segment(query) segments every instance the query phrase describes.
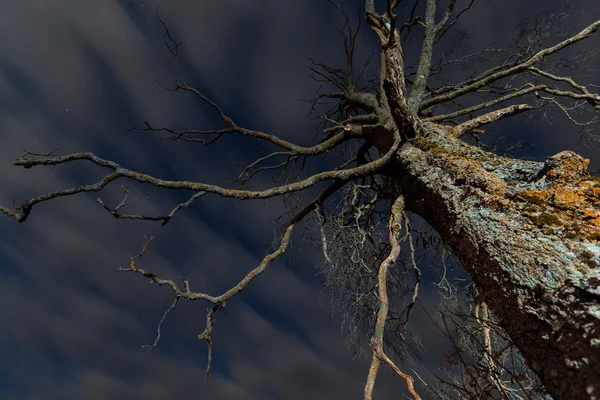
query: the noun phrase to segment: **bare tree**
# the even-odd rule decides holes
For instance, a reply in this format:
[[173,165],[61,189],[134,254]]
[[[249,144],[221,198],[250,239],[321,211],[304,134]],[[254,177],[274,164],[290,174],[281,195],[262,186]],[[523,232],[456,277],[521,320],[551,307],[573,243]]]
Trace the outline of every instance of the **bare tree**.
[[[487,384],[496,389],[470,392],[455,388],[463,396],[508,398],[505,373],[512,373],[518,384],[526,370],[524,365],[512,370],[502,366],[504,354],[494,349],[491,327],[499,325],[508,335],[498,342],[514,344],[550,394],[559,399],[590,399],[600,397],[600,212],[600,184],[586,171],[589,161],[568,150],[539,163],[497,155],[462,139],[483,133],[482,128],[504,118],[537,111],[544,115],[551,106],[583,131],[584,138],[593,138],[590,126],[600,105],[600,95],[594,92],[595,86],[580,84],[565,71],[586,61],[584,57],[569,55],[570,47],[592,36],[600,27],[600,20],[560,39],[546,33],[554,20],[541,18],[518,28],[516,41],[505,48],[488,49],[465,55],[458,45],[434,60],[434,48],[476,0],[449,0],[441,12],[436,12],[437,0],[412,1],[387,0],[377,8],[374,0],[365,0],[365,19],[377,38],[381,66],[373,78],[368,65],[355,69],[356,34],[347,17],[343,29],[347,64],[339,69],[315,61],[312,75],[323,84],[312,105],[324,120],[315,143],[301,146],[269,133],[241,127],[219,105],[186,82],[179,60],[179,42],[174,41],[165,25],[169,49],[182,72],[173,90],[191,93],[215,111],[226,126],[220,130],[208,130],[156,127],[147,122],[142,130],[167,132],[167,138],[211,144],[227,135],[244,135],[272,146],[274,150],[243,168],[238,189],[197,182],[161,179],[86,152],[64,155],[23,153],[14,164],[26,168],[82,162],[93,163],[108,171],[98,182],[39,195],[14,206],[0,208],[4,214],[24,223],[38,203],[86,192],[99,192],[113,181],[126,180],[190,193],[190,199],[161,216],[125,214],[121,211],[132,203],[126,198],[114,208],[98,201],[115,218],[145,219],[165,223],[205,194],[251,201],[303,193],[321,182],[332,182],[317,196],[292,210],[276,248],[226,292],[217,295],[195,292],[187,278],[179,282],[157,276],[137,265],[151,239],[147,239],[141,252],[122,270],[142,275],[173,291],[175,301],[161,322],[180,300],[203,300],[212,305],[206,316],[206,329],[197,337],[208,342],[210,372],[214,315],[269,267],[270,263],[286,251],[294,228],[305,219],[316,225],[324,258],[334,267],[341,265],[334,254],[350,254],[339,249],[358,249],[349,269],[333,275],[338,284],[362,289],[354,294],[372,299],[371,305],[376,312],[371,331],[372,360],[363,397],[371,400],[378,369],[384,363],[405,381],[412,398],[421,399],[412,376],[399,368],[389,355],[386,324],[404,327],[417,301],[421,275],[415,255],[410,215],[418,215],[434,229],[472,278],[480,299],[472,320],[477,326],[468,342],[481,349],[480,365],[487,371]],[[388,293],[389,270],[399,262],[403,246],[407,249],[409,269],[415,274],[411,285],[405,285],[410,299],[400,311],[390,308],[395,292]],[[342,148],[339,166],[307,176],[303,166],[307,160]],[[287,170],[283,182],[263,191],[244,188],[257,173],[276,169]],[[407,38],[420,29],[422,41],[418,62],[412,71],[405,63],[403,48]],[[447,83],[443,73],[457,64],[476,68],[458,83]],[[465,367],[472,380],[467,386],[483,388],[482,377]],[[446,320],[443,330],[451,332],[451,324]]]

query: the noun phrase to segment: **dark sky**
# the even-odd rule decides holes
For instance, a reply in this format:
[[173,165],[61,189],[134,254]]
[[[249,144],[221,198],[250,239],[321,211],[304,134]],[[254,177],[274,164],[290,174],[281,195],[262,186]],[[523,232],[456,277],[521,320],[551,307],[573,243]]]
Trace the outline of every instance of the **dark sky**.
[[[181,303],[163,325],[161,346],[151,351],[140,347],[154,340],[157,323],[172,301],[171,291],[151,285],[143,277],[116,271],[141,247],[143,233],[157,236],[139,265],[164,277],[192,276],[192,288],[216,294],[235,283],[261,260],[273,240],[273,226],[268,221],[283,210],[279,201],[248,203],[205,197],[161,229],[157,223],[115,220],[95,202],[96,195],[81,195],[39,205],[24,225],[4,217],[0,218],[0,399],[167,399],[183,396],[202,399],[361,399],[368,363],[364,357],[353,361],[337,318],[332,318],[330,301],[309,255],[316,250],[303,244],[301,229],[294,236],[295,254],[278,262],[219,314],[214,332],[214,364],[210,385],[204,382],[206,343],[195,339],[204,326],[206,303]],[[125,132],[145,119],[157,125],[181,125],[198,128],[216,126],[215,116],[187,93],[168,93],[156,83],[171,84],[178,73],[163,43],[164,33],[154,14],[159,1],[103,0],[0,0],[0,204],[8,205],[45,192],[97,181],[103,171],[82,164],[24,170],[11,165],[23,149],[42,153],[60,145],[59,154],[88,150],[134,169],[170,179],[187,179],[229,185],[238,168],[233,162],[252,161],[263,149],[246,140],[226,140],[208,148],[199,145],[159,141],[156,134]],[[175,37],[185,42],[182,57],[189,81],[221,104],[240,125],[260,129],[306,145],[313,139],[307,104],[296,100],[314,95],[315,85],[307,76],[310,57],[333,63],[341,61],[339,18],[324,0],[255,0],[201,1],[171,0],[162,2],[161,14]],[[520,18],[559,1],[483,0],[461,26],[473,33],[473,46],[505,43]],[[541,159],[570,147],[593,159],[599,154],[591,148],[576,148],[577,134],[561,121],[554,126],[504,125],[509,140],[527,139],[538,145],[526,155]],[[141,196],[136,211],[163,215],[186,196],[128,183],[132,196]],[[578,0],[572,3],[581,9],[571,20],[572,28],[578,31],[600,16],[600,3]],[[385,370],[377,384],[376,398],[396,398],[405,385]],[[444,346],[438,334],[421,332],[433,355]],[[112,205],[121,199],[118,183],[99,194]],[[348,11],[356,17],[361,1],[346,2]],[[372,44],[373,36],[365,28],[360,40]],[[260,177],[255,187],[264,187],[269,179]]]

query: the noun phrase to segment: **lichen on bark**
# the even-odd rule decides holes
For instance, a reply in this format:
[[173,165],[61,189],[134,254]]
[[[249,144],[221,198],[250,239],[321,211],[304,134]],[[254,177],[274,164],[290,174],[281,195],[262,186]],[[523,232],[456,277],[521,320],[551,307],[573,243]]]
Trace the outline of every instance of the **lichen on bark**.
[[589,161],[570,151],[564,151],[541,162],[515,160],[488,153],[444,134],[443,130],[430,127],[426,138],[404,146],[397,154],[394,178],[408,196],[407,207],[418,213],[436,229],[470,274],[485,301],[498,317],[532,367],[551,388],[561,399],[580,398],[582,393],[594,393],[600,381],[600,289],[598,204],[600,200],[600,188],[586,170]]

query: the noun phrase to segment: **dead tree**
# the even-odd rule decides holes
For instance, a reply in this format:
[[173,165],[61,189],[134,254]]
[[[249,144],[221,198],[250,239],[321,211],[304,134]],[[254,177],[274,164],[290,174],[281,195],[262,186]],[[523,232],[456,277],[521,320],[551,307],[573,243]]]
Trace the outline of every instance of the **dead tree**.
[[[39,203],[85,192],[98,192],[114,181],[131,181],[190,193],[190,199],[163,216],[122,214],[126,199],[114,208],[98,201],[114,217],[160,221],[164,224],[204,194],[243,200],[264,199],[300,193],[324,181],[332,183],[319,195],[303,205],[287,222],[278,247],[228,291],[218,295],[195,292],[186,278],[181,283],[157,276],[137,265],[143,251],[123,269],[138,274],[174,291],[174,305],[181,300],[202,300],[212,304],[207,316],[205,330],[197,337],[208,342],[210,363],[213,316],[286,250],[294,228],[309,215],[327,216],[327,200],[344,193],[350,215],[387,221],[387,246],[372,258],[376,279],[377,314],[371,342],[372,360],[363,397],[370,399],[380,364],[387,365],[405,380],[412,397],[420,399],[412,377],[397,367],[385,350],[385,327],[389,317],[387,285],[388,271],[397,261],[403,241],[410,239],[407,212],[418,214],[435,230],[471,276],[483,302],[490,309],[553,397],[560,399],[591,399],[600,397],[600,202],[600,183],[586,171],[589,161],[568,150],[549,157],[545,162],[526,161],[498,155],[462,140],[465,136],[481,134],[483,127],[504,118],[552,107],[585,130],[590,126],[578,119],[577,112],[600,111],[600,94],[560,71],[579,60],[575,57],[557,58],[572,46],[592,36],[600,27],[600,20],[554,43],[546,43],[541,25],[534,26],[531,34],[503,50],[509,53],[499,62],[459,83],[439,84],[442,68],[461,61],[444,56],[434,60],[434,46],[474,2],[451,0],[436,18],[436,0],[416,0],[409,5],[399,0],[388,0],[380,5],[373,0],[365,0],[365,20],[378,38],[381,68],[376,79],[365,79],[365,68],[354,74],[352,55],[355,36],[346,41],[347,68],[336,69],[316,62],[312,72],[326,84],[313,103],[336,103],[323,117],[326,122],[316,143],[305,145],[294,144],[276,135],[240,126],[216,103],[181,79],[173,89],[193,94],[218,114],[226,127],[219,130],[156,128],[147,123],[144,130],[166,131],[171,139],[195,141],[209,145],[225,135],[245,135],[272,146],[275,150],[247,166],[241,176],[243,185],[261,171],[286,167],[293,161],[304,161],[354,143],[356,151],[336,168],[307,176],[293,173],[287,181],[265,190],[232,189],[206,183],[158,178],[85,151],[66,155],[23,153],[14,164],[26,168],[83,162],[96,164],[108,172],[98,182],[39,195],[12,207],[1,207],[2,213],[23,223]],[[408,74],[403,52],[404,39],[417,29],[422,31],[422,44],[415,74]],[[168,49],[179,62],[179,43],[171,41]],[[357,224],[356,231],[368,241],[371,232]],[[414,305],[420,277],[415,263]],[[323,236],[321,245],[327,258],[327,246],[336,245]],[[461,58],[476,60],[476,54]],[[389,207],[382,215],[381,206]]]

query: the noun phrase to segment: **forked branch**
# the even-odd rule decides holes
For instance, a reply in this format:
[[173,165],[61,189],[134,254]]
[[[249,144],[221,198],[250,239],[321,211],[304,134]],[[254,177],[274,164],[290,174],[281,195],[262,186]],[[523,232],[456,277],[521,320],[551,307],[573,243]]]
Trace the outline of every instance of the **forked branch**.
[[228,301],[243,290],[259,275],[265,272],[272,262],[285,252],[289,244],[293,228],[311,212],[319,207],[344,184],[340,182],[335,182],[327,188],[318,196],[292,217],[288,223],[278,248],[265,256],[259,265],[249,272],[235,285],[221,295],[215,296],[199,292],[193,292],[190,288],[189,279],[182,278],[183,288],[179,287],[173,280],[160,278],[153,273],[137,267],[136,263],[144,254],[149,244],[154,238],[146,238],[141,251],[137,255],[130,258],[128,267],[120,267],[119,270],[136,273],[148,278],[159,286],[168,286],[175,294],[175,298],[170,308],[165,312],[158,325],[156,338],[154,344],[144,346],[152,349],[159,344],[162,324],[170,312],[174,309],[181,298],[189,300],[205,300],[215,305],[207,310],[206,327],[203,332],[198,335],[198,340],[206,340],[208,344],[206,378],[209,379],[212,359],[212,331],[215,324],[214,314],[226,306]]
[[159,216],[128,214],[122,214],[118,211],[134,202],[138,199],[127,201],[129,192],[123,187],[122,188],[125,194],[124,198],[118,205],[113,208],[111,208],[105,204],[101,198],[97,198],[97,202],[106,210],[117,219],[133,219],[153,221],[162,221],[162,226],[165,226],[181,209],[189,207],[194,201],[200,197],[204,196],[207,192],[198,192],[191,196],[186,202],[178,204],[168,215]]
[[287,227],[278,247],[275,251],[266,255],[258,266],[252,270],[235,285],[225,292],[217,296],[210,295],[206,293],[194,292],[190,289],[189,280],[182,277],[183,285],[182,289],[173,281],[169,279],[163,279],[154,274],[136,266],[136,261],[142,257],[153,238],[146,239],[144,244],[140,253],[130,258],[129,266],[117,268],[121,271],[127,271],[142,275],[158,285],[161,286],[165,285],[170,287],[176,295],[172,305],[163,316],[158,326],[156,338],[154,344],[145,346],[151,349],[157,346],[160,340],[161,332],[161,326],[170,311],[174,309],[178,301],[182,298],[193,301],[196,300],[205,300],[214,304],[213,308],[208,309],[206,320],[206,327],[204,331],[198,335],[198,340],[206,340],[208,344],[208,357],[206,373],[207,381],[210,375],[212,356],[212,331],[215,322],[214,315],[217,311],[225,307],[230,299],[237,294],[245,289],[256,277],[264,272],[272,262],[286,251],[295,223],[290,223]]

